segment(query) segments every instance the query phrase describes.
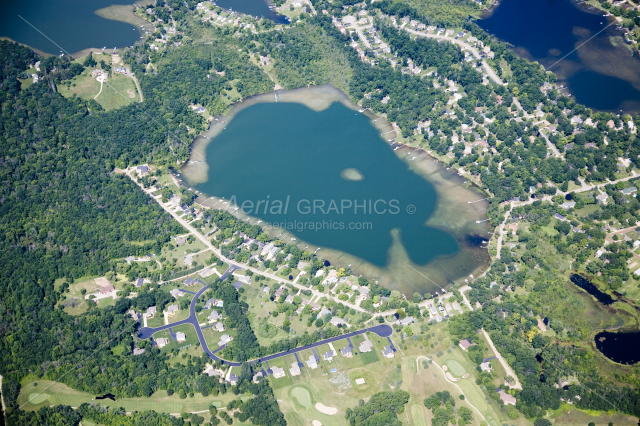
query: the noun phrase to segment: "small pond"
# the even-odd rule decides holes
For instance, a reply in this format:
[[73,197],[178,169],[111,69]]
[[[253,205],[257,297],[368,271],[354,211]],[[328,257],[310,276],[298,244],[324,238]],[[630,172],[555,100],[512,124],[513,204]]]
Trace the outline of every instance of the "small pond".
[[612,332],[604,331],[599,333],[595,337],[595,342],[597,349],[601,352],[608,358],[615,362],[622,364],[634,364],[640,361],[640,331],[632,332]]
[[609,295],[601,291],[592,283],[580,275],[576,274],[572,274],[570,278],[572,282],[586,291],[597,299],[601,303],[607,306],[612,304],[615,300]]

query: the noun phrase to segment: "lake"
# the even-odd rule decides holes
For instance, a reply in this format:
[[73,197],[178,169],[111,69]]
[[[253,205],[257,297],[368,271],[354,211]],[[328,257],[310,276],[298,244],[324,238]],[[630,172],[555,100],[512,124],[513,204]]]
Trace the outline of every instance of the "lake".
[[216,0],[215,4],[220,7],[226,9],[257,17],[262,17],[269,19],[278,24],[288,24],[289,22],[285,16],[275,13],[264,0]]
[[609,332],[606,331],[598,333],[595,337],[595,342],[597,349],[607,357],[615,362],[623,364],[634,364],[640,362],[640,332]]
[[603,12],[577,4],[570,0],[533,0],[529,1],[503,0],[500,5],[476,23],[487,32],[512,45],[516,53],[530,60],[537,61],[557,75],[559,84],[565,85],[577,101],[592,109],[616,112],[640,110],[640,59],[631,52],[624,40],[624,35],[612,18],[603,16]]
[[486,218],[487,202],[474,202],[486,197],[453,172],[445,170],[425,152],[399,146],[392,147],[380,135],[394,130],[380,118],[374,124],[370,117],[358,111],[341,92],[328,86],[278,92],[278,103],[273,92],[246,101],[229,116],[214,124],[208,133],[212,140],[198,139],[193,146],[192,162],[182,170],[190,183],[203,193],[233,201],[243,209],[236,212],[253,223],[261,220],[268,223],[269,233],[288,242],[295,237],[299,246],[313,252],[339,266],[351,265],[355,274],[377,279],[391,288],[401,290],[410,296],[414,291],[433,293],[487,267],[489,262],[486,243],[490,236],[488,223],[475,223]]
[[[89,48],[115,47],[122,48],[133,45],[141,36],[139,29],[128,23],[103,18],[94,13],[98,10],[114,5],[131,5],[133,0],[69,0],[61,1],[39,0],[24,0],[22,1],[9,1],[3,4],[0,16],[0,36],[7,37],[46,53],[59,54],[62,48],[68,52],[73,53]],[[18,17],[21,16],[36,28],[37,30]]]

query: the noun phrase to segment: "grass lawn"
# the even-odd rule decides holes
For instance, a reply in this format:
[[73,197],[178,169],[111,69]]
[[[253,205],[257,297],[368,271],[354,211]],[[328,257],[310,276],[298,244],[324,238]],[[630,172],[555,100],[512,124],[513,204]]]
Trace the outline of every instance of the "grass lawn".
[[147,326],[153,328],[158,327],[164,325],[164,317],[162,313],[163,312],[156,312],[156,313],[153,318],[148,318],[147,321]]
[[102,406],[115,407],[122,407],[127,411],[142,411],[151,410],[163,413],[170,413],[193,412],[207,410],[212,403],[218,407],[224,407],[230,401],[237,398],[232,392],[222,395],[204,397],[200,394],[196,394],[193,398],[180,399],[178,395],[167,396],[166,391],[158,391],[148,398],[141,397],[116,399],[115,402],[108,399],[94,401],[94,396],[88,393],[74,390],[63,384],[44,380],[24,382],[18,397],[18,405],[24,405],[23,409],[29,411],[36,411],[43,406],[56,405],[68,405],[76,408],[83,403],[99,402]]
[[179,321],[183,320],[189,317],[189,310],[188,308],[186,309],[182,309],[172,316],[168,316],[168,322],[171,323],[175,323]]

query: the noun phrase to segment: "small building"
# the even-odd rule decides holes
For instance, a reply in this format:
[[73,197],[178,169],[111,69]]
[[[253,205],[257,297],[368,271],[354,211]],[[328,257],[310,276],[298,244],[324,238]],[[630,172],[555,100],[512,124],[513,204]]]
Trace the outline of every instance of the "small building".
[[141,348],[134,348],[133,351],[133,355],[140,355],[144,353],[145,351],[145,349]]
[[211,323],[221,320],[222,318],[221,314],[214,310],[212,310],[212,311],[207,318],[207,320]]
[[606,205],[607,204],[608,194],[604,193],[603,194],[599,194],[596,198],[597,202],[601,204]]
[[291,368],[289,369],[291,376],[296,376],[301,374],[300,366],[298,362],[293,362]]
[[177,332],[176,335],[176,339],[178,343],[181,343],[185,341],[186,340],[186,336],[185,333],[181,332]]
[[155,306],[150,306],[152,307],[148,307],[146,312],[145,315],[148,318],[153,318],[155,315],[157,311],[157,307]]
[[220,347],[224,346],[233,340],[233,338],[226,334],[225,334],[223,335],[222,335],[220,340],[218,343]]
[[170,291],[170,294],[176,299],[183,296],[185,293],[177,288]]
[[318,361],[315,355],[311,355],[307,361],[307,365],[310,369],[314,369],[318,367],[317,362]]
[[393,358],[395,355],[394,350],[389,346],[385,346],[383,350],[381,351],[383,356],[386,358]]
[[230,384],[234,386],[237,385],[239,378],[238,376],[232,373],[229,376],[228,380],[227,380]]
[[274,378],[280,378],[285,376],[285,372],[284,368],[283,368],[275,366],[271,368]]
[[372,351],[373,345],[371,341],[369,340],[365,340],[359,344],[359,349],[360,353],[365,353],[370,352]]
[[399,320],[399,324],[403,326],[410,324],[413,322],[414,322],[415,318],[411,316],[409,316]]
[[621,193],[625,195],[629,195],[633,194],[637,192],[637,188],[634,186],[626,188],[625,188],[620,191]]
[[464,339],[459,342],[459,346],[460,346],[462,350],[467,351],[469,347],[477,345],[476,343],[471,342],[471,339],[469,338],[465,339]]
[[174,304],[175,305],[170,305],[167,310],[167,314],[168,316],[172,316],[176,314],[179,310],[179,306]]
[[352,349],[353,349],[351,345],[348,345],[341,349],[341,353],[344,357],[351,358],[353,357],[353,353]]
[[334,356],[336,355],[335,351],[331,350],[323,354],[323,359],[327,361],[331,362]]
[[503,403],[505,405],[516,405],[517,401],[515,397],[505,392],[503,391],[505,390],[500,389],[499,391],[500,399]]
[[167,345],[168,345],[169,341],[169,339],[167,338],[157,338],[156,341],[157,347],[161,349],[162,348]]
[[148,166],[146,165],[141,165],[136,167],[136,172],[140,177],[145,176],[148,174],[149,170]]
[[114,291],[116,289],[115,288],[111,282],[105,277],[95,278],[95,282],[98,287],[100,294],[108,294]]
[[366,383],[365,379],[363,378],[359,378],[355,379],[355,384],[358,385],[362,385]]
[[135,287],[139,288],[140,287],[144,284],[144,280],[143,278],[139,278],[136,280]]

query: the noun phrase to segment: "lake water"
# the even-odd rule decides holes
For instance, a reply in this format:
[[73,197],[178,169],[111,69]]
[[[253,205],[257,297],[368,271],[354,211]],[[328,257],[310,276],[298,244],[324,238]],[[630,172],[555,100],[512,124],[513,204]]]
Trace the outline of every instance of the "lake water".
[[575,284],[583,289],[588,293],[593,296],[601,303],[606,306],[611,305],[615,300],[609,295],[601,291],[591,282],[580,275],[576,274],[572,274],[569,279]]
[[284,15],[277,14],[269,8],[268,4],[263,0],[216,0],[215,3],[219,7],[239,12],[247,15],[251,15],[257,17],[263,17],[279,24],[288,24],[289,22]]
[[[139,39],[141,35],[137,28],[127,23],[105,19],[95,14],[96,10],[115,5],[131,5],[133,0],[68,0],[62,1],[40,0],[24,0],[22,1],[8,1],[2,5],[2,13],[0,13],[0,36],[9,38],[32,47],[46,53],[59,54],[62,48],[71,54],[87,48],[117,47],[121,48],[130,46]],[[21,16],[34,27],[18,17]]]
[[634,364],[640,362],[640,332],[605,332],[607,331],[596,334],[595,339],[596,347],[606,356],[610,359],[618,363],[625,364]]
[[238,206],[244,206],[243,216],[255,223],[262,220],[271,224],[270,234],[289,242],[291,238],[297,238],[300,249],[310,245],[309,251],[322,250],[317,254],[339,266],[351,265],[354,273],[377,279],[410,295],[415,291],[434,292],[486,267],[489,260],[484,242],[490,238],[488,223],[476,224],[477,220],[486,219],[486,202],[467,203],[485,198],[451,171],[446,171],[426,153],[402,147],[395,150],[379,136],[390,128],[380,120],[374,126],[371,119],[353,108],[339,91],[330,86],[292,91],[278,91],[278,103],[273,93],[246,102],[222,123],[214,124],[210,132],[211,141],[197,140],[193,148],[192,163],[183,169],[185,176],[203,193],[235,201]]
[[575,4],[572,0],[504,0],[489,16],[476,22],[486,31],[511,44],[520,56],[539,62],[558,76],[559,83],[565,85],[577,101],[593,109],[611,111],[640,111],[640,59],[632,54],[625,43],[623,33],[617,30],[613,18],[604,17],[602,12]]

